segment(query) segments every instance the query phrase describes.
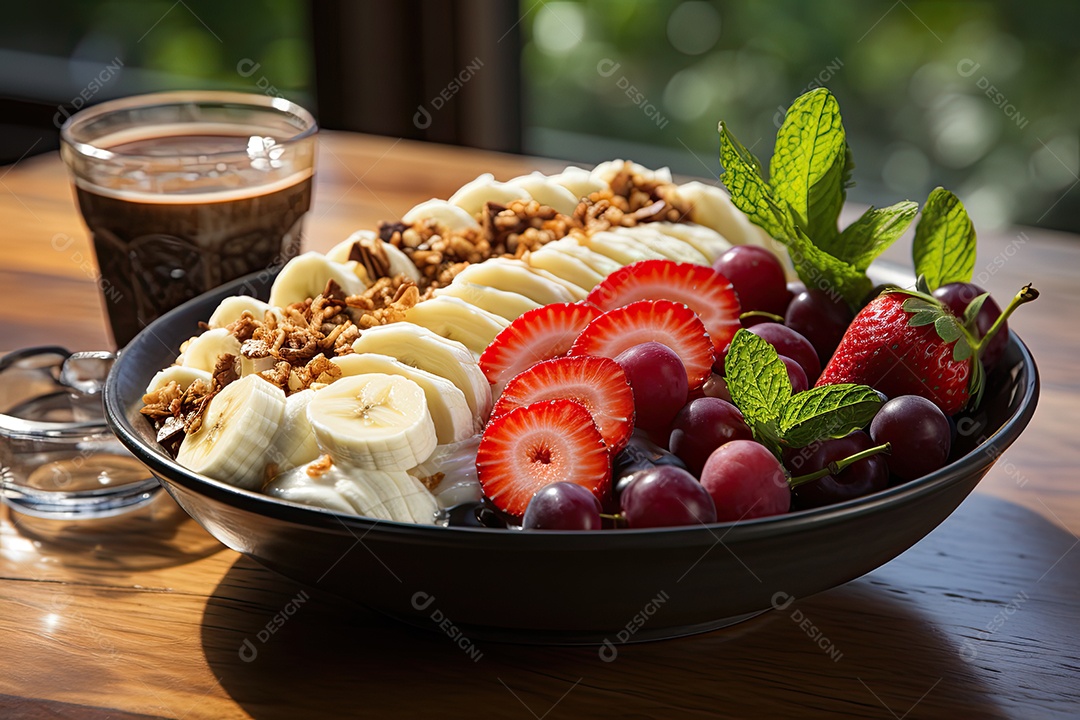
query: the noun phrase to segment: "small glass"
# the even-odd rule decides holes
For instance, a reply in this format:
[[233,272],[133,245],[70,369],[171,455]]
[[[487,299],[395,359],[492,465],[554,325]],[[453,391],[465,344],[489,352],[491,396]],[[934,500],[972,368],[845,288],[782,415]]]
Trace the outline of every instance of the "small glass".
[[99,282],[116,344],[121,347],[158,315],[212,288],[249,273],[276,269],[300,252],[302,219],[310,207],[317,126],[309,111],[283,98],[232,92],[186,91],[151,94],[104,102],[73,115],[61,128],[61,155],[72,174],[78,206],[92,235],[100,276]]
[[0,358],[0,499],[18,512],[41,518],[97,518],[115,515],[148,504],[160,490],[160,485],[147,469],[121,445],[105,424],[101,388],[115,355],[107,352],[70,353],[60,347],[22,349]]

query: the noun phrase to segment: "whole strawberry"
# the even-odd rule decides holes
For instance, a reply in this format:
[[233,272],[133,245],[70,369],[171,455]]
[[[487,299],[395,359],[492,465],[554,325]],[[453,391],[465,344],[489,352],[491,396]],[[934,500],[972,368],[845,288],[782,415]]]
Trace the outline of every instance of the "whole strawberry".
[[1016,296],[990,329],[980,339],[974,329],[974,319],[981,302],[960,319],[929,293],[900,290],[885,291],[860,311],[848,328],[832,358],[818,380],[817,386],[845,383],[869,385],[889,397],[919,395],[933,402],[947,415],[955,414],[964,408],[972,397],[981,395],[983,371],[979,358],[982,351],[1017,307],[1038,297],[1037,291],[1027,285]]

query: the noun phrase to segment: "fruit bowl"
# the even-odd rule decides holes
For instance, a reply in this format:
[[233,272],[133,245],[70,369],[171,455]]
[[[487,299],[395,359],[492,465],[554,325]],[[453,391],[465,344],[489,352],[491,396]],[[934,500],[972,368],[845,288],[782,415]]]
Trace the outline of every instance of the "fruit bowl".
[[[152,426],[139,414],[143,389],[157,370],[171,363],[181,342],[193,334],[223,298],[246,290],[267,297],[273,277],[265,273],[243,278],[186,303],[148,326],[124,349],[110,373],[104,392],[108,425],[137,458],[144,462],[181,507],[223,544],[296,581],[318,587],[414,625],[460,637],[554,644],[624,642],[673,637],[720,628],[772,608],[779,598],[803,597],[844,583],[877,568],[908,549],[948,517],[1024,429],[1034,413],[1039,392],[1038,373],[1028,349],[1011,333],[1005,357],[989,380],[980,408],[958,418],[953,460],[943,469],[908,483],[841,504],[744,522],[642,530],[521,532],[499,529],[427,526],[372,520],[274,499],[195,474],[179,465],[157,444]],[[887,266],[871,269],[872,280],[893,282],[910,275]]]

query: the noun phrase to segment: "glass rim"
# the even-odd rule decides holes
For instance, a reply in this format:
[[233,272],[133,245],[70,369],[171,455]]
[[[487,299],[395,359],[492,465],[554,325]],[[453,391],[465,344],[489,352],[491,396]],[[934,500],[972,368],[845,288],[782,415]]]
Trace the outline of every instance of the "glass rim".
[[[125,162],[158,161],[171,157],[176,158],[184,157],[183,152],[172,156],[117,153],[99,146],[92,142],[76,138],[77,131],[89,122],[118,111],[174,105],[207,104],[246,106],[252,109],[276,112],[297,117],[306,127],[288,137],[274,140],[278,146],[289,146],[297,144],[315,135],[318,131],[318,125],[313,115],[301,105],[284,98],[255,93],[235,91],[200,90],[179,90],[158,92],[131,96],[105,101],[78,111],[66,119],[60,130],[61,141],[81,156],[101,160],[121,160]],[[243,154],[243,151],[227,150],[199,154],[207,158],[225,158]]]

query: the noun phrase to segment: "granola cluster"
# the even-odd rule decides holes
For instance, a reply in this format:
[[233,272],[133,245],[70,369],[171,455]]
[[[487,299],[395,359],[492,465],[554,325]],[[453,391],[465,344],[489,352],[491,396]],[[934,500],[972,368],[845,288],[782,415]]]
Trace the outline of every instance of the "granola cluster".
[[[582,199],[572,215],[567,216],[534,200],[518,200],[505,204],[488,202],[476,218],[480,227],[453,231],[435,220],[426,220],[409,225],[399,222],[380,223],[378,234],[382,240],[402,250],[418,269],[421,277],[419,287],[421,297],[426,297],[430,290],[448,285],[466,265],[494,257],[520,258],[528,252],[575,232],[592,232],[656,221],[679,222],[686,218],[690,209],[687,204],[669,197],[670,183],[642,176],[627,164],[612,180],[609,188]],[[348,258],[362,263],[371,278],[385,277],[390,265],[378,249],[357,243]]]
[[688,216],[691,208],[686,202],[676,199],[668,192],[672,187],[668,182],[644,178],[626,167],[610,181],[610,189],[594,193],[581,201],[574,214],[574,224],[588,232],[598,232],[613,227],[629,227],[648,222],[681,222]]
[[671,183],[639,175],[628,162],[612,179],[608,188],[582,199],[570,217],[534,200],[519,200],[504,204],[488,202],[477,216],[478,227],[452,231],[434,219],[408,224],[397,222],[379,224],[380,239],[399,248],[419,270],[418,283],[403,275],[391,275],[391,263],[381,243],[356,242],[348,257],[362,265],[372,283],[362,294],[346,296],[332,280],[318,297],[255,317],[246,312],[226,329],[241,342],[240,356],[222,355],[210,383],[197,380],[184,390],[175,382],[143,397],[142,413],[154,421],[160,443],[174,453],[185,433],[196,432],[212,396],[241,375],[255,372],[289,394],[333,381],[342,373],[329,358],[352,353],[352,344],[366,328],[405,320],[408,310],[431,295],[434,289],[448,285],[466,266],[494,257],[517,258],[572,233],[587,233],[657,221],[681,222],[691,209],[669,193]]

